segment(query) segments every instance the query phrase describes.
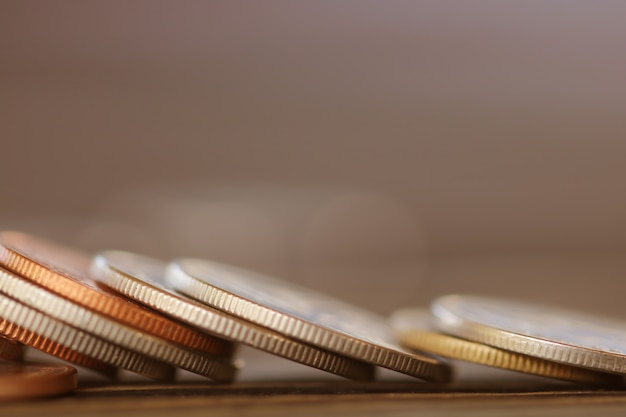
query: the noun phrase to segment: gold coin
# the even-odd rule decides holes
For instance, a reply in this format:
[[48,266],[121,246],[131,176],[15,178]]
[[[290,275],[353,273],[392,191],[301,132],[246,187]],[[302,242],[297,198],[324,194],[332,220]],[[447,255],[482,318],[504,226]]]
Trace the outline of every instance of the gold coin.
[[31,363],[0,363],[0,402],[4,402],[45,397],[67,394],[73,392],[77,386],[77,372],[73,367],[65,365],[51,365]]
[[363,362],[353,360],[288,338],[264,328],[236,318],[184,297],[162,286],[165,264],[155,259],[129,253],[114,251],[107,251],[95,256],[92,266],[93,275],[119,293],[158,311],[220,337],[237,342],[310,366],[348,378],[360,380],[371,380],[374,375],[374,367]]
[[166,281],[169,286],[196,300],[227,313],[262,326],[297,340],[358,360],[431,381],[442,382],[449,380],[451,371],[448,365],[438,359],[425,354],[419,354],[406,351],[396,344],[386,319],[370,312],[347,304],[322,294],[282,281],[234,267],[207,261],[188,259],[171,263],[166,273]]
[[618,385],[623,381],[620,376],[562,364],[496,348],[444,334],[428,331],[424,325],[427,314],[424,310],[410,309],[395,311],[390,319],[398,338],[405,347],[446,357],[452,359],[461,360],[478,364],[545,377],[554,378],[576,383],[589,384]]
[[[50,317],[7,296],[0,294],[0,335],[4,336],[44,352],[75,363],[79,365],[89,367],[103,363],[113,367],[120,367],[141,374],[150,378],[161,380],[169,380],[173,378],[175,369],[171,366],[125,349],[82,331]],[[95,362],[81,362],[84,357],[93,358]],[[102,370],[108,374],[106,365]],[[49,341],[55,342],[50,345]]]
[[0,336],[0,360],[13,361],[21,361],[23,358],[23,346],[19,343],[9,339]]
[[452,295],[435,299],[430,308],[435,319],[434,323],[438,329],[452,335],[502,349],[560,363],[611,373],[626,374],[626,322],[563,309],[486,297]]
[[144,355],[151,358],[221,381],[232,381],[236,372],[236,367],[228,361],[223,361],[218,358],[196,351],[190,350],[124,325],[118,322],[97,314],[14,275],[0,268],[0,292],[7,295],[28,306],[36,309],[55,319],[62,321],[76,328],[104,339],[121,347]]
[[193,349],[230,358],[234,352],[234,345],[221,339],[202,333],[176,322],[117,295],[102,290],[88,275],[88,271],[91,257],[75,250],[24,234],[13,232],[1,232],[0,237],[0,266],[48,290],[96,312],[114,319],[122,323],[158,337]]

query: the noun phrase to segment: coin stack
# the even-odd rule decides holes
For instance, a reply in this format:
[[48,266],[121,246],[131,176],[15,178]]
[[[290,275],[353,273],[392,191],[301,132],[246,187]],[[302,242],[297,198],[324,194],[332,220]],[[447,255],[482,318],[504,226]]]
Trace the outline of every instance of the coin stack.
[[486,297],[450,295],[439,298],[432,302],[430,312],[420,309],[402,309],[393,313],[390,321],[397,337],[403,346],[420,351],[425,351],[447,358],[544,377],[554,378],[575,383],[614,386],[623,383],[622,375],[626,374],[626,323],[566,310]]
[[233,382],[239,365],[234,356],[236,345],[242,344],[340,376],[355,380],[372,380],[377,365],[430,381],[443,382],[450,378],[450,368],[447,363],[428,354],[408,352],[395,343],[386,319],[313,292],[247,271],[212,262],[194,259],[182,259],[169,263],[127,252],[107,251],[92,256],[58,244],[16,232],[2,232],[0,236],[0,335],[7,340],[2,345],[3,358],[16,362],[22,344],[113,378],[121,368],[157,380],[172,380],[178,367],[220,382]]
[[397,311],[388,319],[316,292],[247,270],[201,259],[177,259],[169,263],[137,254],[109,250],[92,255],[18,232],[1,232],[0,237],[0,360],[0,400],[56,395],[73,391],[77,384],[75,368],[62,365],[29,364],[21,362],[25,345],[114,379],[121,368],[160,381],[174,380],[177,367],[225,384],[234,380],[240,364],[234,357],[239,343],[352,380],[373,380],[376,367],[382,367],[431,382],[443,383],[451,380],[452,368],[446,358],[465,360],[481,364],[587,384],[618,384],[626,371],[626,333],[621,324],[565,313],[475,297],[449,296],[434,301],[431,313],[413,309]]

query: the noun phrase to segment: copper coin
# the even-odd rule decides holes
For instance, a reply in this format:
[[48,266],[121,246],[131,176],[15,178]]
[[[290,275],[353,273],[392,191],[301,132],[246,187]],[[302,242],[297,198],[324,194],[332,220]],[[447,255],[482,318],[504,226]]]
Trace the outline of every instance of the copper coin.
[[[9,335],[22,343],[10,341],[16,345],[28,345],[43,352],[54,356],[58,358],[92,370],[110,378],[114,378],[117,374],[117,368],[98,360],[88,357],[45,337],[30,332],[22,327],[0,318],[0,334]],[[0,337],[2,341],[10,340],[4,337]]]
[[23,350],[23,345],[15,341],[0,336],[0,360],[13,361],[21,361],[23,358],[24,348]]
[[[186,348],[128,326],[92,311],[36,285],[5,270],[0,267],[0,293],[12,298],[17,301],[48,316],[48,318],[57,320],[123,348],[163,362],[216,380],[228,382],[232,380],[237,370],[229,360],[221,360],[212,355]],[[0,310],[0,318],[5,313]]]
[[12,363],[0,363],[0,402],[4,402],[36,398],[53,396],[71,393],[77,388],[77,372],[75,368],[65,365],[52,365],[33,363],[24,364]]
[[115,376],[117,366],[154,379],[163,380],[172,380],[176,369],[162,362],[125,349],[54,319],[5,295],[0,294],[0,335],[14,340],[57,357],[100,372],[110,376]]
[[87,308],[158,337],[199,351],[230,358],[234,352],[234,344],[198,331],[187,326],[180,324],[124,298],[100,289],[89,276],[88,269],[92,258],[84,253],[41,239],[15,232],[1,232],[0,237],[0,265],[13,272],[53,292]]

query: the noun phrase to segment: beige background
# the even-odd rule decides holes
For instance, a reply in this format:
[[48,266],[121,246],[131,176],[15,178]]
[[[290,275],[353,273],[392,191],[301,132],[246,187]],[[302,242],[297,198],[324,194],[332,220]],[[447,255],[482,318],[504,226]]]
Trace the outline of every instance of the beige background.
[[424,304],[434,295],[450,292],[487,293],[573,306],[623,315],[626,233],[624,184],[626,145],[626,52],[626,3],[573,1],[535,2],[400,2],[231,2],[32,2],[0,1],[0,226],[37,233],[89,248],[120,247],[165,257],[184,255],[202,256],[239,264],[296,280],[382,312],[407,304]]

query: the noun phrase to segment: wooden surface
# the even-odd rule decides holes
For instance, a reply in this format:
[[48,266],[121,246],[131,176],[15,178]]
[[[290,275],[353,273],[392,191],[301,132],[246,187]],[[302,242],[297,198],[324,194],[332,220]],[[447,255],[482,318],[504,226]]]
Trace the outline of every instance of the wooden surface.
[[74,396],[9,404],[0,407],[0,414],[4,416],[102,416],[114,414],[118,416],[137,415],[164,416],[179,412],[185,416],[306,415],[339,415],[343,416],[382,415],[404,416],[409,415],[502,415],[505,411],[507,415],[626,415],[626,396],[623,390],[591,389],[550,382],[482,381],[440,385],[429,384],[417,381],[388,381],[365,383],[345,381],[286,381],[277,382],[244,382],[231,385],[191,382],[172,385],[161,385],[142,382],[122,384],[81,382],[81,387]]
[[[454,362],[456,382],[449,384],[431,384],[390,371],[378,369],[378,380],[374,382],[353,382],[255,350],[242,347],[239,353],[247,362],[235,384],[217,384],[189,373],[180,372],[176,384],[158,384],[129,373],[121,373],[119,382],[110,381],[79,368],[79,390],[73,396],[4,404],[0,404],[0,417],[9,416],[21,417],[42,415],[63,417],[84,416],[170,416],[180,412],[180,417],[205,416],[289,416],[293,415],[330,416],[377,416],[520,415],[548,416],[607,415],[626,416],[626,388],[600,388],[578,387],[572,384],[460,362]],[[51,361],[51,357],[29,349],[27,356],[28,360]]]

